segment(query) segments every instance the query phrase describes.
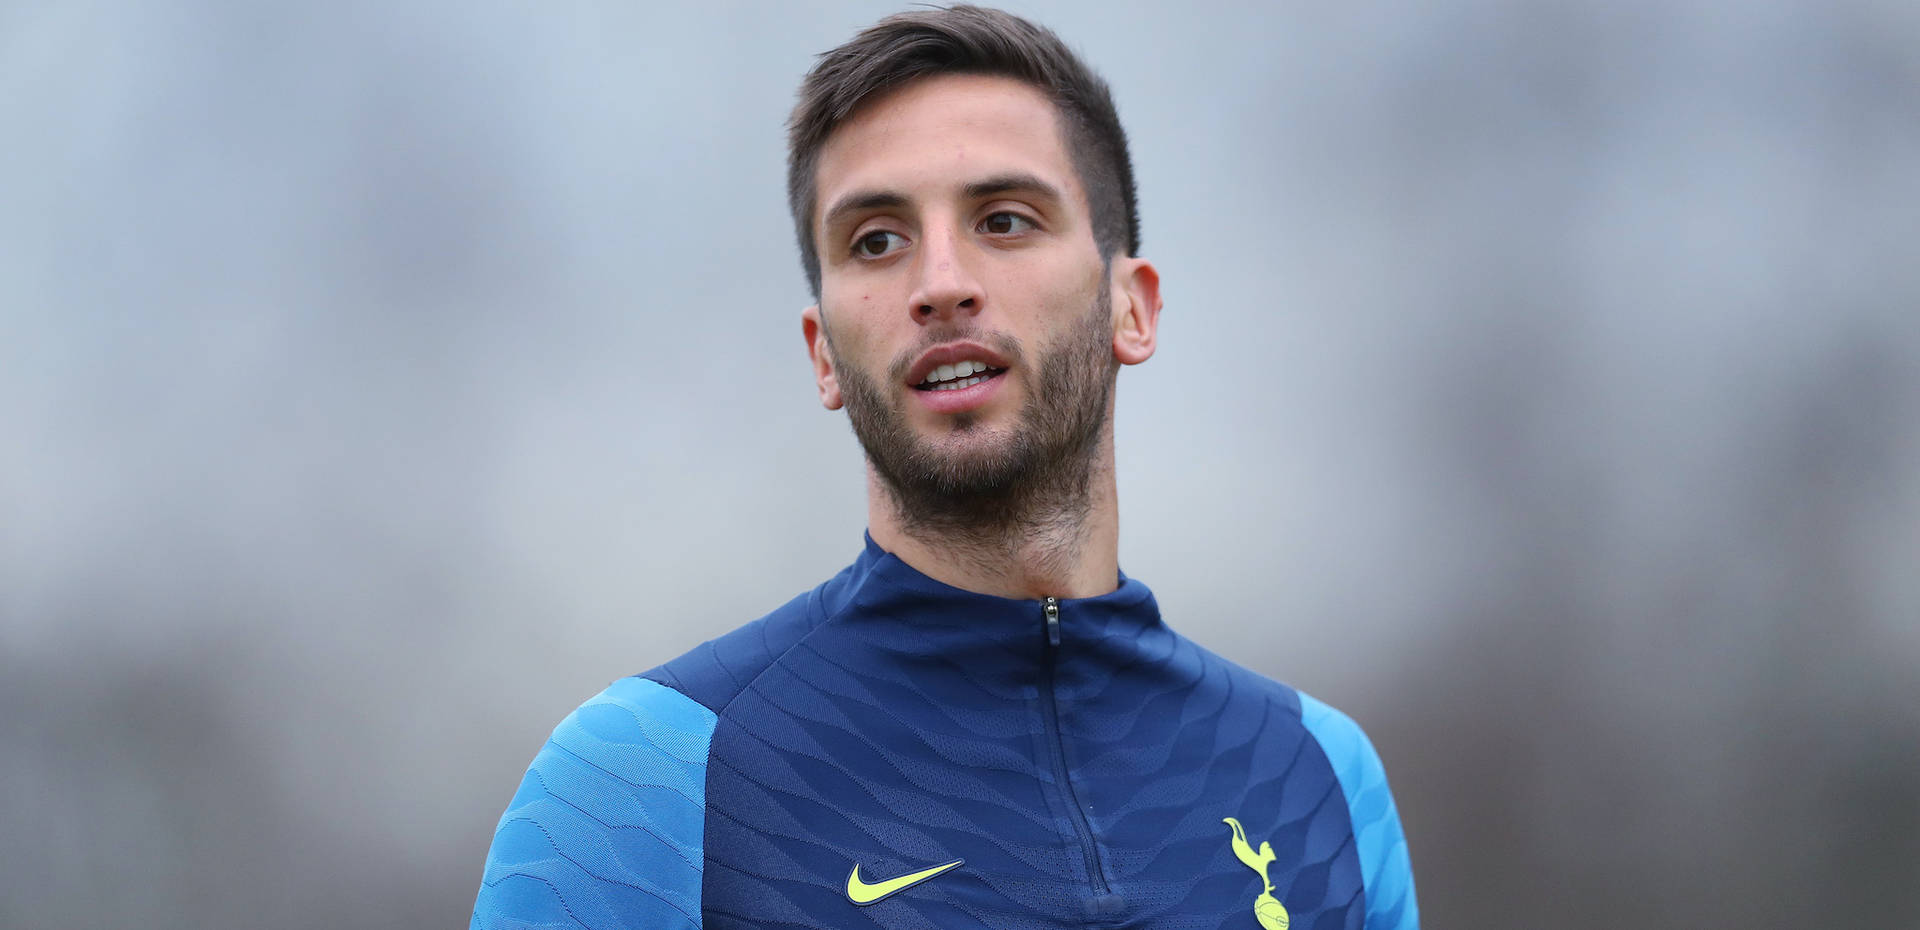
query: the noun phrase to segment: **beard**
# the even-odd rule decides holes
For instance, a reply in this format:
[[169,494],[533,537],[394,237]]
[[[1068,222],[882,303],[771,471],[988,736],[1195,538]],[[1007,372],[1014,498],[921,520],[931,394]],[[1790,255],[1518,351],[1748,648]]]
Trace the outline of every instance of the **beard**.
[[846,364],[839,369],[839,380],[853,430],[908,530],[981,541],[998,538],[1029,525],[1078,526],[1089,513],[1091,481],[1105,429],[1118,366],[1111,349],[1111,295],[1103,285],[1088,312],[1052,347],[1029,364],[1017,339],[1004,335],[941,330],[897,358],[888,372],[889,384],[902,384],[913,359],[931,345],[964,337],[990,346],[1024,376],[1037,372],[1015,421],[1009,427],[988,427],[970,412],[950,416],[946,434],[927,440],[915,434],[904,412],[905,397],[882,389],[865,371]]

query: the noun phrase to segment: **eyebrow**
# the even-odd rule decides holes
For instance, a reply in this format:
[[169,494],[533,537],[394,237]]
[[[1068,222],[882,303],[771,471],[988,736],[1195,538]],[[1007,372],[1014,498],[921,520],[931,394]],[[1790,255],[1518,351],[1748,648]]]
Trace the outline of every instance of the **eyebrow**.
[[967,199],[978,199],[1011,192],[1021,192],[1035,194],[1047,199],[1057,201],[1063,198],[1057,188],[1034,175],[1022,173],[1009,173],[968,183],[962,190]]
[[877,208],[898,208],[907,206],[908,200],[904,195],[890,191],[867,191],[852,193],[836,202],[823,216],[823,227],[830,230],[846,215]]

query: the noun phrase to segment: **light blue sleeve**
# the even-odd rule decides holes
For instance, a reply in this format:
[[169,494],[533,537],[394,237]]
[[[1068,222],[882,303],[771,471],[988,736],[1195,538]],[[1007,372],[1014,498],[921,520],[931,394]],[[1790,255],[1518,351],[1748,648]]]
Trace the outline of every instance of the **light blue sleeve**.
[[1360,727],[1349,716],[1301,692],[1302,722],[1319,743],[1332,764],[1347,802],[1361,865],[1366,897],[1366,930],[1418,930],[1418,911],[1409,855],[1398,813],[1378,754]]
[[496,829],[470,925],[473,930],[504,928],[700,928],[706,769],[716,715],[693,700],[650,679],[628,678],[615,683],[562,720],[533,762]]

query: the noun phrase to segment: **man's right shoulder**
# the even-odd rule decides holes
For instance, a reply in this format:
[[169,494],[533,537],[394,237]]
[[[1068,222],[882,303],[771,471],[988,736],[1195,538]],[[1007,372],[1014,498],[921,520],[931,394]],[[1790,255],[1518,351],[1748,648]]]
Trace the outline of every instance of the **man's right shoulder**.
[[[528,925],[698,928],[702,870],[706,770],[710,740],[724,708],[828,616],[831,580],[760,618],[646,672],[614,682],[563,719],[533,761],[496,829],[470,926],[476,930]],[[624,834],[649,835],[653,840],[631,847],[615,840]]]
[[842,576],[838,576],[796,597],[766,615],[695,647],[681,656],[636,675],[669,687],[718,715],[771,666],[828,618],[835,605],[831,603]]

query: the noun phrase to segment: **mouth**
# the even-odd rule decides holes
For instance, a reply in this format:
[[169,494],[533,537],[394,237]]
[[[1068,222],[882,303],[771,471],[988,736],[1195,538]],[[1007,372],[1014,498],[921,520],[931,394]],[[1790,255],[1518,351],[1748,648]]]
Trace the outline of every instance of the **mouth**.
[[978,342],[962,340],[937,346],[923,353],[907,371],[903,380],[923,409],[937,415],[955,415],[978,411],[987,405],[1011,379],[1005,377],[1015,362]]
[[1012,363],[982,346],[962,343],[937,348],[923,355],[910,372],[908,385],[923,408],[937,415],[956,415],[976,411],[987,405],[1009,379],[1005,376]]
[[919,383],[912,385],[914,390],[935,393],[962,390],[979,385],[1004,374],[1006,368],[996,368],[981,360],[966,359],[953,364],[941,364],[927,373]]
[[976,341],[962,340],[936,346],[923,352],[905,372],[903,378],[904,386],[923,391],[942,391],[963,389],[971,379],[992,380],[1014,365],[1004,356]]

